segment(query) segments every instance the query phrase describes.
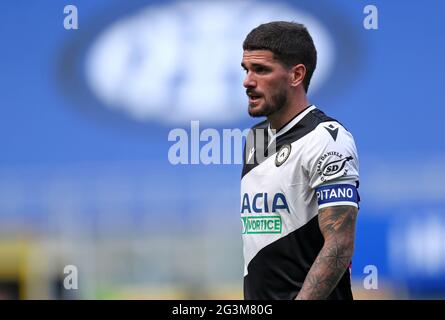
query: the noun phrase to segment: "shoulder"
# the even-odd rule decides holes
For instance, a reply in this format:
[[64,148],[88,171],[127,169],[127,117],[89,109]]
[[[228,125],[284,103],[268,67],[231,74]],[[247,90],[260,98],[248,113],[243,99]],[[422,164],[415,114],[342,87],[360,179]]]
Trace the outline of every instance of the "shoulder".
[[[318,123],[308,136],[304,144],[303,160],[309,172],[317,173],[317,176],[322,177],[320,182],[324,182],[336,178],[348,172],[358,176],[358,153],[353,136],[341,123],[334,119],[327,116],[322,112],[313,116],[325,120]],[[345,167],[345,171],[340,171]]]
[[348,131],[344,125],[339,121],[327,115],[322,111],[318,109],[313,109],[309,116],[309,121],[313,122],[314,129],[312,131],[309,136],[308,143],[309,145],[313,144],[313,147],[323,148],[321,147],[325,146],[336,146],[352,144],[355,145],[354,139],[352,133]]
[[333,121],[338,122],[337,120],[324,113],[323,111],[317,108],[316,108],[312,110],[308,115],[314,122],[319,124],[320,123],[329,121]]

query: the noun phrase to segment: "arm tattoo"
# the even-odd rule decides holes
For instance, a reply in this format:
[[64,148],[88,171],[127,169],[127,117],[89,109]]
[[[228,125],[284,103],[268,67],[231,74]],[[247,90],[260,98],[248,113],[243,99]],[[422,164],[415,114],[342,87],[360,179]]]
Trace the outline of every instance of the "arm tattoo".
[[301,290],[296,299],[326,299],[335,287],[345,272],[349,265],[352,257],[354,246],[356,215],[357,217],[357,208],[350,206],[334,206],[320,209],[318,217],[319,226],[324,238],[325,242],[316,259],[309,271],[304,282]]

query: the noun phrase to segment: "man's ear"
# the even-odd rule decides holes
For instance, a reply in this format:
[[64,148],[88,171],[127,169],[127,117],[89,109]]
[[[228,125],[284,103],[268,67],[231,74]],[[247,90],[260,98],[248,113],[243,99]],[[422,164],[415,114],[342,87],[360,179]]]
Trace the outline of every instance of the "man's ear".
[[294,66],[293,66],[290,71],[290,76],[291,86],[296,87],[301,84],[302,84],[306,74],[306,67],[302,64],[298,64]]

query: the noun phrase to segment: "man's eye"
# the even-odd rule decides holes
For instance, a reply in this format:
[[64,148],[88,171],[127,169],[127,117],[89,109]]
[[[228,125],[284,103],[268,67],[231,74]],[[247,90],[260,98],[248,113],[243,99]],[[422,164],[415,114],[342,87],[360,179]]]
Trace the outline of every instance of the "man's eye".
[[259,67],[255,68],[255,71],[258,73],[263,73],[267,72],[267,69],[263,67]]

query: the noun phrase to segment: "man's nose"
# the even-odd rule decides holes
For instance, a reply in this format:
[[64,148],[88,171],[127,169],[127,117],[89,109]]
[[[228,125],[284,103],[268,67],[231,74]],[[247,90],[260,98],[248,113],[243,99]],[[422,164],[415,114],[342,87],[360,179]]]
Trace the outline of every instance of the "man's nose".
[[245,78],[243,82],[243,86],[246,88],[249,88],[256,87],[257,83],[256,82],[252,77],[250,73],[247,73]]

